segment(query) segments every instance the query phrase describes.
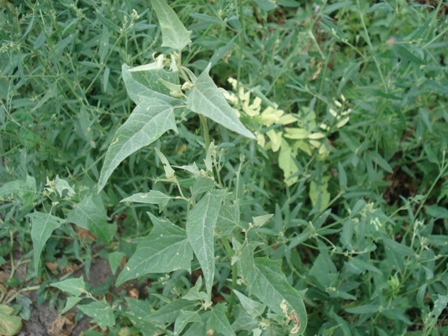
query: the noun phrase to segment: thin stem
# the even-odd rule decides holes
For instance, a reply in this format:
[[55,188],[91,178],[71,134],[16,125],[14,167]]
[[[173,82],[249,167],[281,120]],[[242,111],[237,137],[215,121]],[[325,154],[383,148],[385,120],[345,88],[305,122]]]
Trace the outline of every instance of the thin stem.
[[[235,294],[233,290],[236,288],[238,275],[237,265],[235,262],[232,266],[232,281],[231,290],[228,308],[227,311],[227,316],[231,316],[234,303],[235,303]],[[234,254],[234,253],[231,247],[227,238],[228,237],[222,236],[221,240],[228,255],[231,261]]]
[[208,151],[210,144],[210,138],[208,126],[206,117],[201,114],[199,114],[200,122],[201,122],[201,126],[203,133],[204,140],[206,152],[208,152]]

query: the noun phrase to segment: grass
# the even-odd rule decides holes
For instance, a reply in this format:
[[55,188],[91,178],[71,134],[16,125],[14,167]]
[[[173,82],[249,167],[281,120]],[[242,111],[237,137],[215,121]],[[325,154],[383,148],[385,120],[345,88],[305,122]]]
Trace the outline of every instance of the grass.
[[[233,228],[215,247],[216,270],[213,291],[215,315],[221,314],[216,301],[225,301],[227,317],[237,335],[279,335],[292,331],[295,319],[270,311],[252,315],[230,289],[236,289],[245,295],[254,309],[264,304],[243,281],[249,276],[228,262],[247,239],[260,244],[254,256],[282,262],[282,273],[293,288],[304,292],[308,323],[305,335],[345,335],[366,333],[370,335],[446,334],[447,270],[447,121],[447,2],[402,1],[374,2],[364,0],[324,2],[278,0],[276,7],[269,1],[178,1],[169,2],[190,32],[192,43],[182,52],[182,61],[197,77],[212,59],[211,76],[219,87],[227,89],[244,125],[257,136],[257,141],[246,140],[214,122],[208,121],[210,138],[216,142],[212,173],[219,186],[233,195],[222,204],[230,207],[237,203],[242,228]],[[29,266],[26,281],[21,283],[11,271],[7,283],[0,283],[0,304],[15,305],[11,316],[20,315],[26,308],[9,293],[16,290],[39,288],[39,300],[65,298],[59,289],[49,286],[67,278],[61,271],[71,262],[83,267],[88,275],[92,258],[107,259],[114,271],[121,272],[120,259],[133,256],[139,242],[154,229],[146,211],[185,228],[188,208],[181,199],[172,199],[168,206],[119,202],[134,193],[155,190],[176,198],[195,189],[195,181],[187,172],[179,173],[179,185],[171,184],[164,178],[164,167],[152,147],[160,149],[174,167],[195,163],[205,171],[204,122],[188,110],[175,110],[179,135],[169,131],[153,144],[131,155],[113,174],[103,192],[96,196],[96,188],[107,149],[135,106],[123,83],[122,64],[135,66],[152,62],[158,55],[170,51],[163,47],[158,18],[147,1],[91,1],[78,2],[0,3],[0,39],[0,268],[15,269],[17,256]],[[161,310],[166,303],[190,293],[201,273],[196,258],[191,273],[178,271],[167,274],[149,274],[137,280],[149,292],[149,298],[132,302],[125,290],[104,289],[104,294],[110,291],[113,324],[95,320],[104,334],[117,335],[122,329],[135,336],[153,330],[145,324],[131,323],[140,309]],[[38,225],[32,220],[37,212],[55,216],[53,229],[37,257],[33,229]],[[90,227],[73,214],[84,203],[108,231],[92,232],[101,239],[91,239]],[[184,335],[201,330],[208,311],[189,307],[202,317],[185,321]],[[86,289],[78,316],[91,315],[90,306],[102,301]],[[178,315],[157,324],[159,332],[171,333],[180,323]],[[274,215],[262,226],[247,230],[254,217]],[[238,287],[229,287],[233,275],[239,273]],[[126,303],[131,307],[123,314],[117,307]],[[60,301],[54,308],[61,312],[67,303]],[[57,263],[58,267],[51,271],[44,263]],[[199,192],[193,205],[200,202]]]

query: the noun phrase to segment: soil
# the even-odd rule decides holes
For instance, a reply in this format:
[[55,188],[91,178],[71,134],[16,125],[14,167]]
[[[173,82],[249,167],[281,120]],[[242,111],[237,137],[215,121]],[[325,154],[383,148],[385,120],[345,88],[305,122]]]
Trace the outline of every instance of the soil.
[[[37,293],[34,289],[33,291],[22,292],[21,295],[30,298],[32,302],[30,306],[31,315],[29,320],[22,322],[22,329],[17,336],[56,336],[69,335],[73,336],[82,335],[83,331],[89,330],[90,317],[85,317],[78,321],[72,330],[70,330],[74,326],[70,324],[69,317],[72,321],[75,313],[79,310],[76,308],[71,309],[63,318],[66,322],[64,329],[67,333],[62,333],[58,335],[54,333],[54,329],[51,330],[53,323],[57,324],[58,312],[50,307],[48,301],[41,305],[37,305]],[[85,282],[90,284],[91,288],[101,285],[107,281],[111,275],[110,267],[108,261],[96,257],[92,262],[90,270],[90,280],[85,276],[84,268],[73,273],[73,277],[78,277],[83,276]],[[25,282],[26,268],[26,264],[18,267],[14,275]],[[9,277],[10,269],[7,264],[0,267],[0,285],[2,285],[2,274],[4,279]],[[14,288],[7,294],[13,294],[12,290],[17,291],[21,288]],[[12,301],[9,305],[13,305],[16,301]],[[30,287],[34,284],[28,284]],[[60,316],[59,323],[61,318]]]

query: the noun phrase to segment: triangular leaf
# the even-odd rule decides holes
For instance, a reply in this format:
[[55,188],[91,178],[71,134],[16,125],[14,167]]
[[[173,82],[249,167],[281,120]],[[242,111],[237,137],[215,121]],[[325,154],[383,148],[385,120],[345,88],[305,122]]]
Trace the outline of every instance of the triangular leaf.
[[266,305],[260,303],[249,298],[243,294],[236,290],[234,290],[234,291],[236,295],[239,299],[244,309],[251,317],[256,318],[262,315],[266,307]]
[[31,236],[33,243],[33,254],[34,268],[37,276],[37,272],[39,263],[40,255],[46,243],[55,229],[59,228],[63,221],[61,218],[56,217],[49,214],[38,212],[34,212],[27,215],[31,220],[32,227],[31,230]]
[[254,252],[255,244],[249,244],[242,250],[241,260],[239,265],[241,273],[251,292],[255,296],[272,310],[278,314],[287,315],[294,323],[294,329],[298,328],[299,334],[303,333],[306,328],[307,322],[307,316],[303,300],[302,295],[289,284],[285,276],[281,270],[281,260],[273,261],[267,258],[258,258],[254,260],[253,256]]
[[215,263],[214,256],[214,230],[222,201],[225,195],[225,192],[220,190],[214,190],[209,192],[198,202],[188,214],[187,218],[186,229],[187,237],[200,264],[204,275],[207,293],[211,296],[211,289],[213,284]]
[[155,312],[150,314],[146,313],[146,320],[151,322],[160,324],[171,323],[176,319],[181,312],[190,309],[192,309],[196,306],[196,302],[189,301],[181,299],[179,299],[169,303],[161,308]]
[[89,316],[93,318],[93,322],[97,322],[101,329],[109,326],[113,326],[115,323],[115,318],[113,312],[113,310],[106,301],[95,301],[85,305],[78,305],[77,307],[84,313]]
[[118,277],[116,284],[118,286],[128,280],[150,273],[168,273],[180,269],[184,269],[190,272],[191,262],[193,258],[193,252],[184,230],[167,220],[162,220],[148,213],[154,225],[154,227],[150,234],[139,243],[136,251]]
[[150,145],[167,131],[171,129],[177,132],[173,107],[167,103],[154,100],[147,100],[136,107],[128,119],[117,131],[111,144],[108,149],[105,157],[98,184],[98,192],[102,190],[111,174],[122,161],[135,152],[143,147]]
[[223,335],[229,336],[236,335],[232,328],[227,317],[224,304],[217,304],[212,310],[210,316],[207,321],[207,335],[213,335],[219,333]]
[[201,322],[201,318],[198,312],[199,311],[181,311],[175,322],[174,331],[175,335],[180,335],[180,334],[189,323],[196,322]]
[[67,214],[67,221],[74,223],[78,226],[90,231],[104,242],[109,242],[111,238],[111,234],[109,229],[108,218],[100,196],[98,195],[93,196],[89,195],[76,205],[76,207]]
[[151,0],[151,3],[159,21],[162,34],[162,39],[163,41],[162,46],[172,48],[176,50],[181,51],[185,46],[191,42],[190,37],[191,32],[186,30],[185,26],[181,22],[172,8],[163,0]]
[[55,283],[51,284],[52,287],[54,287],[58,288],[63,291],[67,292],[75,296],[78,296],[85,292],[85,285],[84,280],[81,276],[80,278],[76,278],[68,279]]
[[203,115],[209,118],[227,128],[251,139],[255,139],[255,137],[241,122],[236,114],[229,105],[221,92],[210,77],[208,73],[210,67],[207,67],[201,75],[197,79],[191,91],[188,96],[187,108],[195,112]]

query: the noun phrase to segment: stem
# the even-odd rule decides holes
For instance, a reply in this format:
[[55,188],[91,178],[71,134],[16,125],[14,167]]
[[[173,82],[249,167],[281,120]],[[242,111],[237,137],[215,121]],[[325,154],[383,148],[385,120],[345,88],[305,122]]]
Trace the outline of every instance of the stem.
[[201,126],[203,133],[204,140],[206,152],[207,154],[210,144],[210,138],[208,126],[206,117],[201,114],[199,114],[200,122],[201,122]]
[[[236,263],[235,262],[232,266],[232,281],[231,290],[228,308],[227,311],[227,316],[231,316],[234,303],[235,303],[235,294],[233,290],[236,288],[237,282],[238,272]],[[231,247],[227,238],[228,237],[222,236],[221,240],[227,253],[231,260],[234,255],[234,253]]]

